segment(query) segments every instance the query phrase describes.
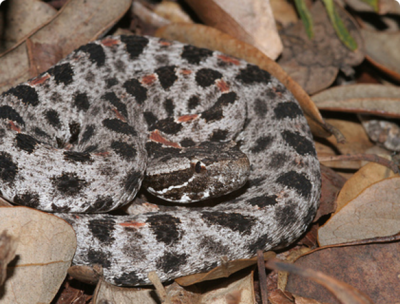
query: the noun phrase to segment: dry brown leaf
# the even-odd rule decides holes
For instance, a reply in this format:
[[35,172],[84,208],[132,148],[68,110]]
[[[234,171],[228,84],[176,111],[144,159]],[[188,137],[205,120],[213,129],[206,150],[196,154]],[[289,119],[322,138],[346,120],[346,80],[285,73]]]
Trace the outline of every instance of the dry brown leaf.
[[76,249],[76,240],[75,233],[70,225],[63,220],[52,215],[26,207],[0,207],[0,231],[7,230],[9,234],[18,239],[18,245],[16,253],[16,258],[8,266],[7,273],[8,277],[3,288],[0,292],[0,303],[17,303],[21,304],[25,303],[29,304],[34,303],[49,303],[56,294],[65,277],[70,264]]
[[365,189],[357,196],[349,202],[339,211],[328,220],[324,226],[320,227],[318,234],[318,240],[321,246],[342,243],[370,238],[393,235],[400,231],[400,204],[397,202],[400,195],[400,176],[389,178],[377,182]]
[[321,178],[322,180],[320,205],[314,220],[314,222],[323,216],[332,213],[336,210],[336,199],[337,195],[342,188],[346,181],[347,180],[334,171],[322,165],[321,166]]
[[393,171],[386,167],[375,163],[368,163],[355,173],[344,185],[337,198],[337,208],[335,214],[341,209],[361,192],[366,188],[374,183],[390,177],[394,176]]
[[163,0],[160,4],[156,5],[153,12],[160,16],[169,21],[172,22],[176,23],[181,22],[194,23],[186,12],[182,10],[182,8],[179,4],[175,2],[167,1]]
[[270,5],[268,0],[255,0],[247,1],[245,6],[242,0],[204,0],[200,1],[194,0],[184,0],[190,5],[205,24],[222,31],[238,39],[254,46],[272,59],[276,59],[282,51],[282,44],[278,34]]
[[[377,13],[380,14],[395,13],[400,13],[400,7],[397,1],[395,0],[379,0],[378,11]],[[365,2],[367,1],[353,0],[344,0],[350,7],[356,11],[365,12],[371,12],[376,13],[372,7]]]
[[364,58],[363,42],[356,23],[351,16],[338,6],[336,6],[337,11],[352,36],[355,40],[359,49],[353,52],[343,45],[337,36],[330,22],[324,6],[322,5],[322,1],[316,1],[310,10],[314,25],[314,37],[311,41],[305,32],[303,22],[299,21],[294,25],[285,29],[280,32],[284,46],[284,50],[281,57],[278,62],[292,78],[296,81],[310,94],[318,92],[332,84],[340,68],[347,74],[351,74],[352,70],[351,66],[358,65]]
[[[343,120],[329,119],[326,121],[342,132],[346,139],[346,142],[342,143],[337,143],[336,139],[332,136],[328,138],[323,142],[317,142],[316,146],[318,157],[327,156],[332,156],[337,150],[342,154],[348,154],[365,153],[366,150],[374,146],[369,139],[360,123]],[[362,161],[323,161],[322,164],[329,167],[334,168],[359,169],[362,165]]]
[[270,4],[272,9],[275,20],[278,24],[279,25],[281,25],[285,27],[298,21],[299,19],[296,10],[293,5],[288,2],[280,0],[270,0]]
[[6,26],[4,29],[4,34],[5,48],[1,50],[1,53],[16,43],[38,27],[49,21],[57,12],[55,9],[46,3],[41,1],[21,0],[12,0],[14,1],[9,1],[5,17],[5,22]]
[[158,304],[159,302],[157,299],[154,288],[127,288],[115,286],[108,283],[101,279],[98,284],[94,293],[92,302],[95,304],[113,303],[124,304],[138,303],[143,304]]
[[[368,296],[367,294],[350,285],[331,276],[327,275],[324,272],[312,270],[316,265],[310,265],[304,266],[299,263],[293,264],[283,263],[276,259],[274,259],[267,262],[266,266],[271,269],[290,272],[290,274],[294,274],[300,276],[299,281],[308,285],[312,282],[303,280],[306,278],[318,283],[331,292],[340,301],[334,303],[359,304],[374,304]],[[288,289],[291,293],[306,296],[315,299],[320,300],[320,297],[307,295],[303,290],[296,289],[295,292],[288,284]],[[331,295],[330,299],[334,299]]]
[[267,71],[282,82],[295,97],[299,102],[305,114],[312,131],[316,136],[323,137],[328,137],[331,133],[330,127],[326,125],[321,115],[313,103],[308,95],[297,83],[293,81],[281,67],[253,46],[238,40],[213,28],[197,24],[171,24],[158,30],[156,36],[171,40],[177,40],[182,42],[191,44],[195,46],[219,51],[226,54],[246,60],[250,63],[254,64]]
[[76,0],[69,0],[58,13],[50,22],[18,44],[0,57],[0,84],[1,92],[17,84],[27,80],[46,70],[63,58],[79,46],[97,38],[106,31],[130,8],[131,0],[116,1],[108,0],[88,0],[84,1]]
[[[222,265],[215,268],[205,273],[190,275],[179,278],[174,280],[180,285],[183,286],[188,286],[197,283],[220,278],[224,278],[228,277],[232,274],[257,263],[257,257],[254,257],[250,259],[242,259],[231,261],[223,261]],[[276,253],[269,251],[264,253],[264,259],[266,260],[274,257]]]
[[17,246],[17,239],[7,233],[7,230],[4,230],[0,235],[0,286],[3,285],[4,281],[6,280],[7,272],[7,267],[8,263],[14,259]]
[[312,96],[312,99],[320,110],[329,110],[345,112],[372,114],[376,115],[396,118],[400,118],[400,88],[392,86],[388,86],[377,84],[359,84],[355,85],[351,85],[334,87]]
[[361,32],[363,38],[365,42],[366,58],[375,66],[385,73],[389,75],[399,81],[400,79],[400,54],[398,51],[398,46],[400,42],[400,32],[387,32],[370,30],[362,29]]
[[[331,247],[319,248],[306,254],[298,259],[294,264],[306,268],[317,269],[324,273],[348,284],[362,291],[370,297],[374,303],[379,304],[396,303],[400,297],[400,290],[398,287],[398,270],[400,267],[400,242],[362,244],[353,246],[340,245]],[[312,282],[303,280],[304,278],[290,275],[287,290],[296,294],[332,304],[347,303],[338,301],[324,288]]]

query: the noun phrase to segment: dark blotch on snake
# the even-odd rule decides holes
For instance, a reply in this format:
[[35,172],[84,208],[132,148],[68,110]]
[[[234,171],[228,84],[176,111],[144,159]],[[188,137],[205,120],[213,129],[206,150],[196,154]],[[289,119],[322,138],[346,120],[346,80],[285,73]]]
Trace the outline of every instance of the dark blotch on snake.
[[207,68],[203,68],[203,69],[198,70],[195,77],[197,84],[204,88],[209,86],[215,83],[216,80],[222,78],[223,76],[221,73],[215,70]]
[[85,112],[86,111],[89,109],[90,105],[88,98],[86,93],[77,93],[74,98],[74,105],[80,110]]
[[258,206],[259,208],[263,208],[267,206],[273,206],[277,204],[277,200],[276,202],[277,196],[273,195],[271,196],[266,196],[254,197],[248,200],[250,201],[247,202],[253,206]]
[[60,118],[59,117],[59,113],[56,111],[52,109],[50,109],[44,113],[45,118],[50,125],[57,129],[59,129],[61,126]]
[[123,86],[129,94],[130,94],[135,97],[136,101],[139,105],[142,105],[143,103],[147,98],[147,89],[141,85],[141,83],[136,79],[131,79],[126,81],[123,85]]
[[200,98],[198,96],[194,95],[190,97],[188,101],[188,111],[195,109],[200,103]]
[[221,141],[226,140],[226,139],[228,135],[228,131],[226,130],[218,129],[220,130],[214,130],[210,138],[210,141],[214,141],[218,142]]
[[161,67],[155,70],[155,72],[158,76],[159,81],[164,90],[168,90],[174,83],[178,78],[175,73],[176,66],[166,66],[165,67]]
[[265,118],[266,114],[267,114],[268,110],[267,102],[264,100],[260,99],[256,99],[255,102],[254,110],[255,114],[259,116],[261,118]]
[[33,152],[35,148],[36,145],[40,142],[31,136],[30,135],[18,133],[15,138],[16,142],[16,146],[22,150],[23,150],[29,153],[29,154]]
[[276,222],[279,223],[279,227],[289,227],[295,223],[297,222],[297,215],[293,206],[294,204],[289,201],[288,200],[287,205],[283,206],[277,206],[275,216],[276,214]]
[[69,161],[73,163],[92,163],[93,161],[89,153],[85,152],[67,151],[65,151],[63,152],[64,156],[64,160]]
[[272,238],[267,234],[263,234],[265,235],[260,236],[255,242],[248,246],[247,247],[249,254],[253,255],[254,254],[258,251],[256,250],[264,250],[266,244],[272,244],[273,242],[273,238]]
[[93,125],[89,125],[87,126],[86,126],[85,130],[82,135],[80,142],[80,144],[87,142],[93,135],[94,133],[95,127]]
[[157,129],[167,134],[175,134],[179,132],[182,128],[182,125],[178,123],[175,122],[173,117],[171,117],[164,119],[160,120],[154,124],[150,127],[149,128],[150,131]]
[[169,98],[165,100],[163,104],[164,108],[168,115],[169,116],[173,116],[174,112],[174,107],[175,109],[174,103],[172,99]]
[[48,72],[50,75],[54,76],[54,79],[57,84],[63,83],[64,85],[68,85],[72,83],[73,81],[73,77],[74,73],[72,68],[70,64],[68,63],[63,63],[65,64],[57,65],[49,69]]
[[125,142],[115,141],[114,140],[111,144],[111,147],[115,152],[126,160],[131,160],[135,158],[137,154],[137,150],[131,145]]
[[155,129],[151,127],[158,121],[158,118],[151,112],[143,112],[143,115],[146,122],[149,127],[149,130],[153,130]]
[[198,64],[202,61],[206,60],[208,57],[212,56],[213,52],[210,50],[202,48],[200,48],[190,45],[185,45],[182,52],[181,57],[186,60],[191,64]]
[[128,117],[127,108],[125,104],[121,102],[114,92],[108,92],[102,96],[102,98],[110,103],[116,108],[118,112],[124,116],[126,118]]
[[106,219],[99,219],[89,220],[88,224],[88,228],[91,232],[95,238],[106,245],[108,245],[114,242],[116,240],[113,236],[113,231],[115,230],[114,226],[116,225],[115,220],[108,218],[104,218]]
[[184,138],[184,139],[180,141],[180,145],[183,147],[190,147],[195,145],[195,142],[190,138]]
[[99,67],[104,66],[106,56],[104,50],[102,46],[95,43],[88,43],[88,44],[81,46],[78,50],[77,48],[77,52],[80,51],[87,53],[89,56],[89,60],[93,63],[94,63]]
[[179,270],[180,266],[185,264],[187,260],[187,255],[185,254],[180,254],[172,252],[166,252],[156,263],[156,267],[163,270],[164,273],[169,273],[174,272]]
[[211,212],[202,212],[202,218],[208,223],[212,225],[219,225],[244,234],[250,234],[252,227],[254,223],[254,218],[248,216],[244,216],[238,213]]
[[12,95],[16,97],[22,102],[27,105],[37,106],[39,103],[39,98],[35,88],[32,87],[27,85],[22,84],[17,86],[10,89],[4,93],[2,94],[7,95]]
[[181,223],[180,219],[167,214],[154,214],[156,215],[149,216],[146,222],[150,225],[150,228],[155,236],[157,241],[165,243],[166,245],[170,245],[179,241],[181,237],[179,234],[179,224]]
[[18,123],[22,125],[26,125],[24,121],[17,111],[15,111],[12,107],[5,105],[7,106],[1,106],[0,109],[0,119],[8,119]]
[[118,80],[115,78],[109,78],[105,81],[108,89],[109,88],[110,88],[118,84]]
[[103,121],[103,125],[107,128],[118,133],[120,133],[128,135],[136,136],[137,134],[136,130],[131,126],[124,122],[118,119],[106,119],[104,120]]
[[223,112],[223,108],[228,105],[234,103],[237,97],[237,94],[233,92],[228,92],[230,93],[223,94],[221,95],[213,106],[201,113],[201,118],[205,119],[208,122],[222,119],[224,117]]
[[255,146],[251,148],[251,152],[256,153],[258,153],[265,150],[266,149],[272,144],[273,140],[274,139],[270,136],[265,136],[257,139],[255,143]]
[[126,285],[129,286],[139,284],[147,282],[143,280],[140,280],[138,275],[137,272],[133,271],[132,272],[122,273],[119,277],[114,279],[114,283],[120,286]]
[[142,177],[142,173],[134,170],[131,171],[131,172],[126,175],[124,182],[124,188],[128,193],[132,193],[133,192],[140,181]]
[[83,179],[79,178],[76,174],[76,173],[67,172],[63,172],[60,176],[55,176],[51,178],[53,184],[59,192],[60,192],[65,195],[69,196],[73,196],[78,194],[81,190],[87,186],[88,186],[88,182]]
[[254,65],[248,64],[245,69],[241,69],[239,73],[235,78],[245,84],[248,84],[259,83],[263,82],[267,84],[270,82],[271,76],[267,71],[265,71]]
[[315,151],[313,143],[305,137],[301,135],[297,132],[285,131],[282,134],[283,139],[285,140],[288,145],[295,149],[296,152],[301,155],[310,155],[315,156]]
[[148,45],[149,41],[146,37],[137,36],[133,35],[134,36],[131,35],[127,36],[121,36],[120,38],[123,43],[125,43],[127,52],[129,53],[131,59],[136,59],[139,55],[143,53],[144,48]]
[[309,179],[303,174],[298,173],[294,171],[290,171],[283,174],[277,178],[276,182],[283,185],[293,189],[299,194],[306,198],[310,195],[311,191],[312,185]]
[[87,254],[87,258],[89,262],[91,265],[98,264],[105,268],[109,268],[111,266],[111,262],[110,261],[111,257],[109,253],[105,253],[104,251],[94,250],[95,249],[90,249]]
[[50,137],[50,135],[49,135],[40,128],[39,127],[35,127],[33,130],[33,131],[36,135],[40,137],[49,139]]
[[275,152],[271,154],[270,160],[269,167],[273,169],[276,169],[281,167],[288,162],[289,162],[290,158],[289,156],[283,153]]
[[27,193],[29,192],[18,195],[18,194],[14,196],[13,201],[15,203],[19,205],[28,206],[26,207],[36,208],[40,205],[40,201],[39,196],[37,193]]
[[294,102],[283,102],[285,103],[280,103],[275,107],[274,112],[277,120],[281,120],[286,118],[293,119],[295,118],[303,115],[303,113],[299,105]]

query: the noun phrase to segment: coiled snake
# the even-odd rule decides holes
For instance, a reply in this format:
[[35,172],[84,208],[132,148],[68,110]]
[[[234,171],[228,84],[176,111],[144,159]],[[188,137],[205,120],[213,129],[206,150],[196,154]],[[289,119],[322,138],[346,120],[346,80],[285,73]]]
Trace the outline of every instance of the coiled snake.
[[[71,223],[77,234],[78,248],[73,261],[75,265],[101,264],[106,280],[116,285],[132,285],[149,284],[147,273],[155,270],[162,281],[211,269],[219,265],[223,256],[232,259],[252,257],[259,248],[265,250],[291,243],[303,233],[315,215],[320,195],[320,171],[309,127],[297,102],[279,81],[258,67],[221,53],[156,38],[136,36],[107,37],[84,45],[46,72],[3,93],[0,100],[0,190],[3,197],[14,203],[56,213]],[[169,206],[148,205],[149,211],[127,216],[100,214],[130,203],[140,187],[147,168],[145,185],[151,193],[179,203],[201,200],[233,192],[220,198],[218,204]]]

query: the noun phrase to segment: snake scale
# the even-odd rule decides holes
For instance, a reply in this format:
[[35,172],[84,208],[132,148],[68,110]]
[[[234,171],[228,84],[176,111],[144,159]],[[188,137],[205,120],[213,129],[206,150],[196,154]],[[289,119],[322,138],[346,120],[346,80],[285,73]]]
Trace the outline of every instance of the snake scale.
[[[55,213],[69,222],[77,233],[78,247],[73,261],[74,265],[102,265],[105,280],[116,285],[149,285],[148,272],[155,271],[163,282],[185,275],[206,271],[220,265],[223,257],[229,260],[252,257],[258,249],[266,250],[289,244],[304,232],[316,213],[320,195],[320,169],[310,131],[305,118],[296,100],[278,80],[256,66],[218,52],[152,37],[134,36],[105,37],[81,47],[44,73],[3,93],[0,98],[0,190],[3,197],[13,203]],[[141,186],[143,178],[149,192],[179,204],[156,205],[147,203],[144,211],[131,215],[117,215],[103,214],[131,202]],[[219,196],[218,203],[190,206],[189,202],[202,200]]]

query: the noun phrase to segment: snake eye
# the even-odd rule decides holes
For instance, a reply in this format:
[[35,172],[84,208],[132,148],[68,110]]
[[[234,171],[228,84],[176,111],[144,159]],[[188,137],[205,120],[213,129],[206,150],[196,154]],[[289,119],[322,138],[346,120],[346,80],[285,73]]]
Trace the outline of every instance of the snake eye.
[[200,173],[201,171],[201,163],[199,160],[195,165],[195,171],[196,173]]

